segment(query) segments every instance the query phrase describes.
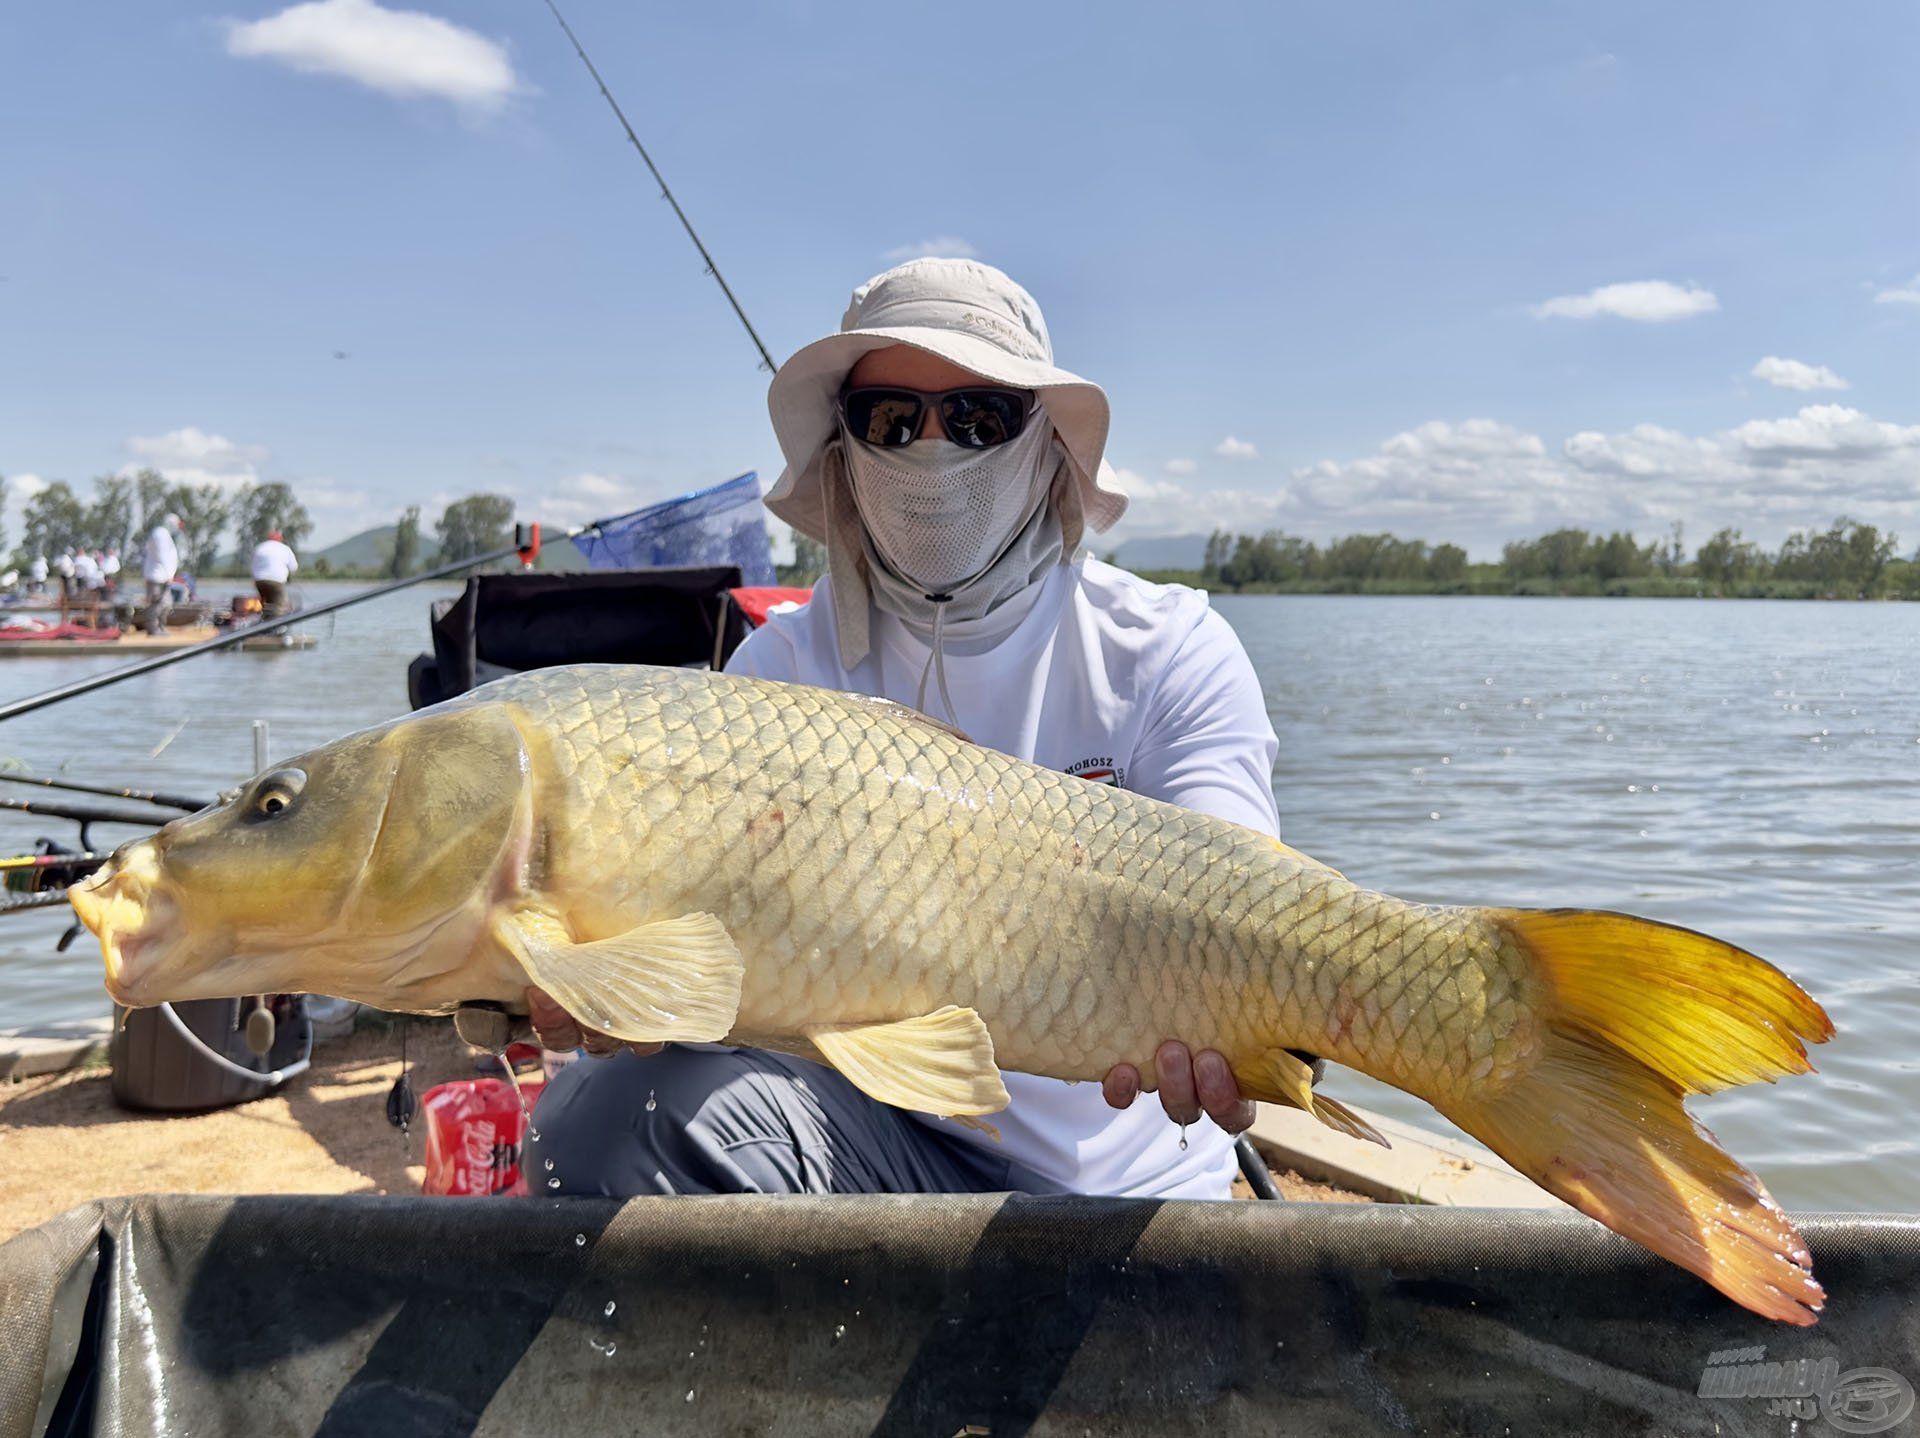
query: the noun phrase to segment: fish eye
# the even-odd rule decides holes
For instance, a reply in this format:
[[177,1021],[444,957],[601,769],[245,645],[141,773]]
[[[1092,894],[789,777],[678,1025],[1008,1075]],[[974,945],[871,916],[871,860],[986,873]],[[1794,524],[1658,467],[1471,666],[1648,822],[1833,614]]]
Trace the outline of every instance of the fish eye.
[[254,815],[263,818],[271,818],[285,811],[301,793],[306,781],[306,773],[296,768],[287,768],[270,773],[261,780],[252,799],[251,806]]

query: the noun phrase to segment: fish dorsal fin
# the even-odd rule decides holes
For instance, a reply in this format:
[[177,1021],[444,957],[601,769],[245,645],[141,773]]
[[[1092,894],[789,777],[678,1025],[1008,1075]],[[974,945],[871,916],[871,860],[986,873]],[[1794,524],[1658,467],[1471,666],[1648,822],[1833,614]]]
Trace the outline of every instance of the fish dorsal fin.
[[1314,1092],[1312,1067],[1284,1048],[1264,1050],[1253,1062],[1235,1065],[1235,1078],[1245,1096],[1259,1101],[1282,1104],[1304,1110],[1330,1128],[1356,1138],[1368,1140],[1390,1148],[1386,1139],[1371,1125],[1336,1100]]
[[972,743],[970,736],[954,725],[907,704],[877,696],[848,694],[846,698],[876,716],[885,715],[907,725],[924,727],[967,743]]
[[1000,1111],[1011,1101],[995,1064],[992,1038],[976,1010],[949,1005],[922,1016],[891,1022],[814,1026],[803,1031],[829,1064],[869,1097],[890,1105],[941,1116],[974,1115]]
[[581,1024],[627,1042],[713,1042],[725,1036],[735,1024],[744,973],[742,957],[723,925],[710,914],[696,913],[641,925],[611,937],[575,943],[562,923],[548,914],[524,910],[496,921],[493,933],[531,978]]

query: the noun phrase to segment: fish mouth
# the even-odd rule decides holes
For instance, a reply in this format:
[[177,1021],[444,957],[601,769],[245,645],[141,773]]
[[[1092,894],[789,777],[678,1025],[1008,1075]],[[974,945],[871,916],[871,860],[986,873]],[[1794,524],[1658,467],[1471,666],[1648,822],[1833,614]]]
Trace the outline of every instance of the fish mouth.
[[124,850],[87,880],[69,890],[68,898],[81,922],[99,938],[105,967],[107,991],[117,1004],[136,1008],[155,1001],[141,995],[142,982],[157,968],[157,958],[174,928],[175,905],[155,888],[159,872],[158,849],[148,840]]

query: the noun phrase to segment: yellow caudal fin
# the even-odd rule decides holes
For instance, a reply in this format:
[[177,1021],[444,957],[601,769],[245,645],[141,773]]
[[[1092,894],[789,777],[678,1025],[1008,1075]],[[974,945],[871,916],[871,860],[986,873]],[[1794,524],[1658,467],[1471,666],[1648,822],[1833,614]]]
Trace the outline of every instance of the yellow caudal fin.
[[1440,1107],[1446,1115],[1541,1185],[1582,1211],[1694,1273],[1758,1314],[1796,1324],[1813,1324],[1825,1299],[1800,1236],[1758,1179],[1729,1155],[1682,1108],[1687,1095],[1810,1070],[1805,1045],[1825,1041],[1834,1032],[1824,1010],[1782,973],[1746,951],[1690,931],[1607,912],[1499,910],[1485,916],[1532,957],[1548,991],[1537,1060],[1522,1076]]

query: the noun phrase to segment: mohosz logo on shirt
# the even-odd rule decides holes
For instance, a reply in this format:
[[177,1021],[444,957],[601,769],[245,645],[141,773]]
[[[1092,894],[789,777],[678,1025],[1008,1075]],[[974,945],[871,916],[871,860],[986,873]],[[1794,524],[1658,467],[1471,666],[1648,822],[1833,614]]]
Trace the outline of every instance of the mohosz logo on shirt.
[[1125,787],[1125,770],[1111,757],[1102,756],[1083,759],[1066,766],[1064,772],[1069,775],[1116,787]]

